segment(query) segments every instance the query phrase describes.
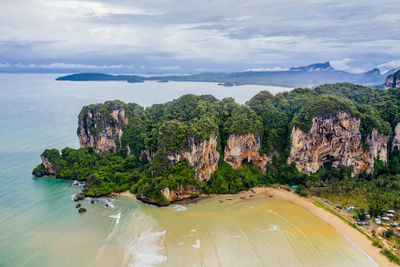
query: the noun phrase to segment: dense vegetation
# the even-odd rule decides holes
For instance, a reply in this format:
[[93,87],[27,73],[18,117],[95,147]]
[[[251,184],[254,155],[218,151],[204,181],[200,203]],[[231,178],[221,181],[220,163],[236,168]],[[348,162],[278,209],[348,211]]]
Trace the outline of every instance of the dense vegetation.
[[[168,204],[160,191],[164,188],[177,189],[181,186],[193,186],[197,194],[201,192],[212,193],[234,193],[256,185],[277,183],[301,186],[301,191],[323,195],[347,196],[349,202],[358,201],[372,212],[387,207],[400,208],[400,196],[396,192],[400,187],[400,158],[397,151],[390,154],[389,161],[386,165],[378,159],[374,172],[368,176],[364,174],[356,179],[351,178],[351,167],[334,169],[327,165],[316,173],[310,175],[299,172],[294,164],[287,165],[290,132],[293,126],[308,131],[313,117],[332,118],[341,110],[361,119],[361,133],[364,139],[376,127],[381,133],[392,134],[394,126],[400,121],[400,89],[379,90],[347,83],[320,86],[314,89],[297,89],[275,95],[262,91],[249,100],[245,105],[239,105],[231,98],[218,100],[208,95],[201,96],[185,95],[173,101],[144,108],[134,104],[128,104],[118,101],[110,101],[103,104],[84,107],[80,115],[81,120],[88,110],[108,115],[114,108],[124,108],[128,122],[124,127],[120,145],[116,153],[96,154],[89,148],[76,149],[66,148],[60,152],[56,150],[47,150],[43,153],[57,168],[57,178],[86,180],[88,188],[87,194],[91,196],[100,196],[114,191],[118,192],[130,189],[139,196],[143,194],[156,200],[162,204]],[[226,141],[230,134],[246,134],[253,133],[261,139],[261,152],[273,155],[272,164],[268,165],[266,174],[261,173],[258,166],[251,164],[244,164],[242,169],[235,170],[222,159]],[[221,156],[219,167],[208,182],[201,182],[195,178],[195,167],[184,161],[173,164],[167,160],[167,156],[176,153],[191,143],[198,143],[209,138],[213,133],[217,136],[218,145],[217,149]],[[105,115],[104,120],[100,121],[88,122],[87,128],[94,134],[105,128],[104,121],[112,121],[111,116]],[[39,165],[32,173],[40,176],[45,170],[43,165]],[[152,158],[151,162],[147,161],[143,151],[147,151]],[[127,145],[131,155],[127,156]]]

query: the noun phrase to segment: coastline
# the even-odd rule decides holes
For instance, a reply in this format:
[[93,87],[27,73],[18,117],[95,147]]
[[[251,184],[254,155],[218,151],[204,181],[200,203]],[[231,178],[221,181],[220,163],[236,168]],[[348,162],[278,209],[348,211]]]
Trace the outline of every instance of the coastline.
[[[332,227],[372,262],[380,266],[399,266],[392,262],[382,254],[380,252],[381,249],[372,245],[372,241],[370,240],[363,234],[335,215],[314,204],[315,199],[301,197],[294,193],[281,189],[276,189],[269,187],[256,187],[234,194],[203,194],[196,198],[192,199],[186,199],[174,202],[174,204],[192,204],[214,196],[232,197],[236,198],[243,195],[247,196],[254,195],[253,199],[259,199],[268,198],[270,194],[275,198],[287,201],[305,209]],[[128,191],[119,193],[119,196],[127,197],[131,199],[137,200],[136,195]]]
[[[370,259],[380,266],[398,266],[398,265],[388,260],[385,256],[380,253],[381,249],[372,245],[372,241],[370,240],[364,235],[352,227],[337,216],[315,205],[313,199],[301,197],[294,193],[281,189],[276,189],[264,187],[262,188],[252,188],[256,192],[256,196],[262,198],[262,195],[268,194],[273,194],[273,196],[279,199],[286,200],[307,210],[332,227],[353,245]],[[245,191],[248,193],[252,191]]]

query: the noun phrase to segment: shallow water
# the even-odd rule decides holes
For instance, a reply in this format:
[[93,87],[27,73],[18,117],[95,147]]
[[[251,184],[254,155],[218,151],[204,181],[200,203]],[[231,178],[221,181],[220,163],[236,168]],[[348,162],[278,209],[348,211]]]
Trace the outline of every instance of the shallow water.
[[219,98],[231,96],[242,104],[259,91],[267,89],[274,93],[286,88],[258,86],[223,87],[210,83],[164,83],[150,82],[135,84],[120,82],[62,82],[53,80],[58,75],[38,74],[0,74],[0,135],[3,141],[0,150],[0,266],[144,266],[155,265],[182,266],[195,265],[216,266],[220,265],[231,266],[367,266],[372,264],[343,237],[329,226],[305,210],[289,203],[277,200],[253,200],[236,203],[228,202],[221,204],[214,198],[205,200],[193,205],[175,205],[165,208],[149,206],[127,198],[121,198],[113,201],[111,207],[105,208],[103,203],[90,204],[88,199],[82,203],[89,211],[85,214],[78,214],[71,196],[80,191],[80,186],[72,186],[71,182],[47,178],[33,178],[30,171],[40,162],[39,155],[46,148],[78,147],[76,132],[78,113],[83,105],[118,99],[128,102],[135,102],[145,106],[171,100],[185,93],[212,94]]

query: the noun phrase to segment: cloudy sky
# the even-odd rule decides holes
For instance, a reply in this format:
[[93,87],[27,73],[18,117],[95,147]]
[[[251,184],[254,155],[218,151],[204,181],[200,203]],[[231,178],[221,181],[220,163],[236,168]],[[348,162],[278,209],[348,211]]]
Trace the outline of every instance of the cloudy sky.
[[380,0],[370,1],[348,0],[239,0],[133,0],[95,1],[87,0],[0,0],[0,71],[61,71],[65,72],[90,71],[121,73],[185,73],[211,71],[241,71],[250,69],[265,70],[277,70],[319,62],[330,61],[335,68],[355,72],[361,72],[376,67],[386,70],[400,66],[400,0]]

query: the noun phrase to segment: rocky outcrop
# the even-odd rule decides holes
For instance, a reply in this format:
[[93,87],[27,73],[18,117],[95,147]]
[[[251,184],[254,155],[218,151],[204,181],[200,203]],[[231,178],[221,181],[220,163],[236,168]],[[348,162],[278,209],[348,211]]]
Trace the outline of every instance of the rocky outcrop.
[[190,165],[195,167],[196,177],[198,179],[201,181],[205,180],[207,182],[210,178],[212,173],[218,168],[218,164],[220,156],[219,152],[217,150],[217,137],[215,134],[211,134],[209,138],[200,142],[196,141],[193,137],[189,139],[187,145],[182,149],[178,152],[171,154],[167,156],[168,160],[171,165],[179,162],[184,159],[187,160]]
[[400,152],[400,121],[396,126],[394,131],[394,135],[392,143],[392,148],[391,146],[392,151],[394,151],[396,147]]
[[369,173],[373,170],[374,164],[374,159],[379,157],[382,161],[387,162],[387,144],[390,137],[379,133],[375,128],[368,136],[363,145],[360,130],[360,119],[355,118],[344,112],[339,112],[336,117],[331,117],[327,119],[313,117],[311,130],[307,133],[298,128],[293,127],[291,135],[291,142],[290,155],[288,159],[288,164],[295,162],[298,170],[303,172],[310,173],[316,172],[320,168],[326,163],[331,163],[333,168],[337,168],[342,165],[347,166],[353,166],[353,176],[357,175],[363,172]]
[[195,186],[184,186],[180,185],[177,189],[170,189],[166,187],[161,190],[161,194],[164,198],[164,201],[160,201],[153,198],[145,194],[141,194],[140,196],[140,200],[147,203],[152,204],[159,206],[164,206],[168,205],[173,202],[185,199],[196,198],[199,194],[199,188]]
[[141,162],[145,162],[145,161],[150,163],[151,161],[152,163],[153,158],[155,153],[153,152],[148,151],[150,150],[142,150],[140,154],[139,159]]
[[385,81],[385,89],[400,87],[400,70],[388,76]]
[[56,175],[60,160],[60,152],[56,149],[46,149],[41,155],[40,157],[42,162],[37,166],[35,168],[32,172],[33,176],[40,177],[50,175]]
[[165,198],[167,201],[171,202],[183,199],[186,199],[196,197],[198,194],[198,189],[200,188],[193,186],[189,186],[183,187],[185,186],[179,186],[179,188],[175,190],[171,190],[167,187],[163,189],[162,189],[161,193]]
[[224,160],[228,163],[235,169],[241,168],[243,161],[252,162],[259,166],[263,172],[265,172],[267,163],[271,163],[271,158],[264,154],[260,156],[259,150],[261,146],[260,138],[255,136],[253,133],[249,133],[245,135],[239,135],[231,134],[228,139],[226,143],[224,154]]
[[79,119],[77,133],[81,148],[86,147],[92,147],[97,153],[104,153],[109,151],[116,152],[116,148],[121,145],[122,130],[124,126],[128,124],[128,120],[125,114],[125,110],[123,106],[118,104],[118,102],[111,102],[107,104],[90,106],[82,109]]
[[57,167],[52,163],[50,161],[43,153],[41,156],[42,163],[45,169],[45,170],[46,175],[55,175],[57,171]]

